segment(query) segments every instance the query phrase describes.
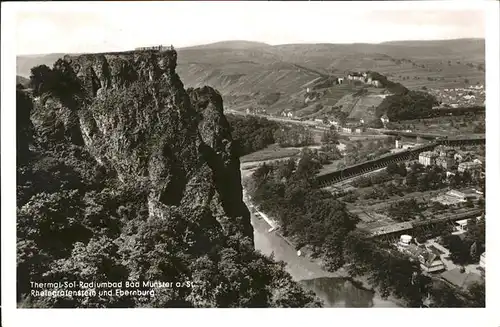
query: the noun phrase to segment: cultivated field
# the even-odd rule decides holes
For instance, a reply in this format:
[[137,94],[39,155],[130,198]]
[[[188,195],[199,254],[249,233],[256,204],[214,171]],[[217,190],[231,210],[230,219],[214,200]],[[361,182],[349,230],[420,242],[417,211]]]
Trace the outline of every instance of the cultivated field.
[[300,153],[300,148],[282,148],[275,144],[273,144],[264,149],[251,153],[241,157],[240,160],[241,163],[257,161],[269,160],[274,159],[284,158],[296,156]]

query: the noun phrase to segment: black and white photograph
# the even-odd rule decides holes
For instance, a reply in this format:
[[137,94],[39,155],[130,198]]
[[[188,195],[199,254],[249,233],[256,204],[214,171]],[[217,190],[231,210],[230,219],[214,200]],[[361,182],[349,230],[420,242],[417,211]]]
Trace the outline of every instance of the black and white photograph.
[[[160,309],[182,309],[182,316],[196,315],[197,309],[252,308],[277,316],[268,324],[297,325],[299,320],[286,321],[287,312],[275,308],[293,308],[307,316],[321,315],[335,324],[372,324],[370,316],[387,317],[384,326],[412,324],[435,326],[438,318],[425,315],[445,312],[438,324],[500,326],[493,313],[499,290],[492,267],[499,256],[493,245],[498,231],[498,112],[498,1],[285,2],[204,1],[104,2],[46,2],[2,3],[2,310],[11,310],[8,326],[26,325],[15,319],[63,308],[82,316],[94,313],[86,309],[147,309],[146,315]],[[341,308],[357,308],[341,316],[350,322],[336,321]],[[257,311],[248,311],[242,320],[257,319]],[[50,327],[70,322],[51,318]],[[480,311],[430,309],[484,308]]]

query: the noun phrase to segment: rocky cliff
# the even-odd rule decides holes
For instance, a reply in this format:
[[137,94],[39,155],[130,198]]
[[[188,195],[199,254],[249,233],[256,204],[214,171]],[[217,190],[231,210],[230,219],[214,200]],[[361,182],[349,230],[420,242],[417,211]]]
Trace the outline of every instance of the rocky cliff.
[[193,214],[192,219],[208,210],[226,232],[239,230],[247,237],[254,238],[248,211],[242,200],[239,164],[235,151],[229,125],[224,117],[222,99],[218,92],[208,87],[185,90],[181,81],[175,71],[177,55],[174,50],[161,52],[153,51],[84,55],[76,57],[67,57],[57,62],[53,70],[58,70],[78,81],[81,87],[77,100],[67,101],[67,93],[60,97],[50,95],[41,100],[34,114],[37,128],[45,134],[67,136],[68,140],[76,144],[82,142],[99,163],[114,171],[123,183],[141,184],[149,189],[149,214],[162,219],[169,219],[169,212],[174,209]]

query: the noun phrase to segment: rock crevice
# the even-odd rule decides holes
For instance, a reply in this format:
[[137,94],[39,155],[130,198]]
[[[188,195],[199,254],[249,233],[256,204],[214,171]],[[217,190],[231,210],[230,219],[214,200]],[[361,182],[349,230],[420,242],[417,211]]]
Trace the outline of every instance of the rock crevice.
[[224,231],[236,231],[253,239],[253,233],[248,210],[243,202],[239,161],[234,149],[229,125],[223,113],[222,96],[210,87],[185,90],[176,70],[177,53],[173,50],[160,52],[150,51],[66,56],[55,69],[61,69],[69,76],[73,76],[80,86],[79,92],[71,95],[71,102],[49,94],[44,102],[37,105],[32,119],[38,132],[53,136],[54,140],[84,145],[98,163],[115,172],[122,183],[147,185],[150,200],[148,204],[150,217],[169,219],[169,208],[175,208],[176,212],[189,213],[194,216],[184,218],[195,221],[206,218],[208,211],[214,223]]

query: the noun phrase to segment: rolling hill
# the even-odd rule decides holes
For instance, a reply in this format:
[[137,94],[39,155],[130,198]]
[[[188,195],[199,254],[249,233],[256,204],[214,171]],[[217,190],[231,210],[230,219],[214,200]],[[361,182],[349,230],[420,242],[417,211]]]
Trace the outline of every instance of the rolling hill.
[[[387,76],[391,81],[402,84],[410,89],[457,87],[463,87],[466,82],[470,84],[483,83],[485,78],[484,69],[485,46],[484,39],[458,39],[456,40],[424,41],[401,41],[376,44],[302,44],[270,45],[264,43],[245,41],[227,41],[178,49],[178,64],[177,71],[186,87],[198,87],[208,85],[220,91],[225,101],[225,107],[235,110],[241,110],[251,107],[266,109],[270,113],[277,113],[287,109],[293,110],[300,116],[308,116],[325,111],[325,106],[333,106],[344,103],[353,111],[353,116],[362,117],[364,111],[376,105],[380,98],[373,96],[384,92],[373,88],[367,94],[357,98],[369,97],[363,100],[343,98],[359,90],[356,86],[333,86],[315,90],[320,94],[315,101],[304,104],[306,88],[323,81],[330,76],[344,76],[349,71],[373,70]],[[52,65],[63,54],[52,54],[37,56],[17,56],[17,74],[28,78],[31,67],[41,64]],[[267,101],[272,97],[276,101]]]
[[28,86],[30,81],[29,78],[27,78],[17,75],[16,78],[16,84],[20,84],[24,86],[25,87],[27,87]]

